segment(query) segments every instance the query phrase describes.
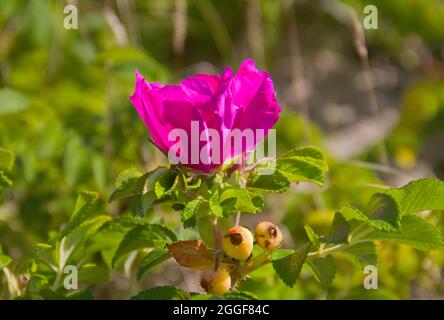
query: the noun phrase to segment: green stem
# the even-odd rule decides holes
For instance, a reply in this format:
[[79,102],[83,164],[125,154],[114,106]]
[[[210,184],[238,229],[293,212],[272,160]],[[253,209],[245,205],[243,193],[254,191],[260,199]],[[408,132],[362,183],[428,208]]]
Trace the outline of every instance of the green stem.
[[62,268],[62,270],[58,269],[56,273],[56,277],[52,287],[52,290],[55,291],[59,288],[61,279],[62,278],[63,270]]
[[255,270],[271,262],[271,252],[265,251],[264,252],[260,254],[251,260],[247,262],[242,266],[240,268],[235,274],[235,275],[232,279],[233,283],[231,288],[235,288],[239,282],[243,279],[249,274]]
[[241,213],[239,210],[235,215],[235,226],[239,226],[240,222]]
[[196,200],[204,199],[203,198],[203,197],[196,193],[190,190],[186,190],[182,191],[183,193],[192,198]]
[[325,249],[321,248],[317,251],[311,252],[306,255],[309,256],[322,256],[326,254],[326,253],[330,253],[344,248],[350,246],[350,244],[339,244]]
[[12,299],[21,294],[17,279],[9,269],[10,268],[5,267],[3,270],[4,273],[8,284],[8,288],[10,297],[10,299]]
[[212,223],[214,236],[215,246],[216,250],[221,250],[222,248],[222,236],[219,228],[218,223],[217,217],[213,217]]
[[362,222],[355,228],[355,230],[354,231],[350,233],[349,237],[349,241],[350,241],[355,238],[358,233],[359,235],[359,233],[364,226],[364,231],[366,226],[367,228],[368,226],[368,225]]

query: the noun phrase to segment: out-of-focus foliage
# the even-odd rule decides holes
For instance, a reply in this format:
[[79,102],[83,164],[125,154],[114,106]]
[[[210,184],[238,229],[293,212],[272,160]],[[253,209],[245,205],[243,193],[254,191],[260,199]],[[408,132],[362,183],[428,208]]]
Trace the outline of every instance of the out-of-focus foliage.
[[[29,297],[35,297],[41,287],[45,287],[52,266],[45,261],[54,252],[64,252],[60,245],[59,231],[69,227],[78,194],[84,190],[96,190],[99,194],[81,193],[89,201],[94,198],[94,222],[82,229],[82,239],[70,257],[81,265],[81,282],[90,287],[67,298],[127,298],[158,284],[174,285],[193,292],[201,289],[188,284],[197,277],[168,262],[153,266],[139,283],[136,278],[137,269],[144,261],[144,250],[135,251],[114,261],[114,269],[110,272],[113,251],[100,256],[82,251],[91,231],[109,224],[109,233],[87,245],[96,250],[122,240],[114,237],[114,228],[129,229],[134,226],[162,222],[177,232],[181,240],[194,238],[190,230],[180,228],[180,214],[166,207],[150,210],[145,218],[129,216],[138,209],[129,201],[106,203],[115,187],[113,182],[119,172],[128,167],[135,167],[145,172],[165,162],[165,158],[147,141],[148,133],[128,99],[133,89],[136,67],[149,81],[178,82],[183,76],[199,72],[216,72],[229,64],[234,68],[247,56],[253,57],[260,67],[271,71],[284,112],[276,127],[279,153],[309,143],[323,149],[331,136],[368,115],[367,96],[358,86],[359,60],[354,51],[353,36],[344,6],[354,7],[361,18],[365,0],[257,0],[187,0],[184,12],[177,0],[74,1],[79,10],[79,30],[63,29],[65,2],[52,0],[0,2],[0,269],[17,276],[13,282],[0,275],[0,299],[14,296],[27,286]],[[244,224],[251,226],[258,220],[269,219],[284,226],[286,248],[298,247],[308,240],[303,226],[310,225],[319,234],[326,232],[336,211],[346,205],[363,208],[372,194],[387,186],[401,185],[415,177],[430,176],[444,177],[444,3],[439,0],[374,0],[379,16],[379,29],[366,31],[371,63],[374,67],[377,93],[382,109],[394,110],[399,118],[386,137],[391,170],[372,165],[377,160],[375,142],[353,158],[339,159],[327,153],[330,170],[323,188],[302,185],[294,186],[287,193],[267,196],[264,212],[256,216],[242,216]],[[408,246],[377,241],[379,290],[364,290],[361,283],[365,275],[345,259],[338,261],[336,275],[328,291],[317,283],[308,267],[304,267],[294,288],[290,289],[276,276],[270,265],[257,270],[242,285],[242,289],[259,297],[276,299],[345,298],[353,299],[440,298],[444,297],[444,251],[420,252]],[[294,27],[290,21],[296,21],[308,90],[299,95],[298,54],[294,47]],[[443,231],[442,212],[422,212],[423,217]],[[49,290],[40,294],[45,298],[61,298]],[[307,120],[303,105],[308,101],[311,120]],[[166,290],[175,297],[184,293]],[[48,244],[58,248],[50,252]],[[51,286],[57,281],[50,276]],[[83,256],[90,258],[84,265]]]

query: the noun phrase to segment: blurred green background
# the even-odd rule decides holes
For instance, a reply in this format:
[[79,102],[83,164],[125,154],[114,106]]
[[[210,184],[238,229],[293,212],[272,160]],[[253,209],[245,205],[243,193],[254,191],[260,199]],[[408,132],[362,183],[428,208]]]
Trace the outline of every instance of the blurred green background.
[[[167,161],[147,140],[148,132],[127,98],[133,91],[136,67],[150,81],[177,83],[184,77],[199,72],[218,73],[228,64],[235,70],[243,59],[251,56],[260,68],[270,71],[284,113],[277,125],[278,148],[281,152],[299,145],[316,145],[327,153],[331,167],[326,186],[320,189],[298,186],[287,194],[269,196],[264,214],[244,218],[246,226],[266,217],[283,225],[286,236],[286,246],[291,247],[305,240],[304,224],[310,224],[318,231],[329,226],[335,210],[345,204],[363,206],[373,192],[386,186],[398,186],[418,177],[433,176],[444,178],[444,0],[375,0],[370,3],[378,8],[378,29],[365,31],[380,114],[372,113],[362,67],[354,46],[356,35],[353,31],[348,9],[354,8],[362,21],[366,1],[356,0],[211,0],[19,1],[0,1],[0,146],[16,153],[15,166],[10,176],[15,184],[0,196],[0,246],[14,260],[13,265],[18,271],[35,244],[44,241],[68,219],[78,192],[85,189],[100,191],[102,201],[98,209],[115,216],[130,210],[125,204],[105,204],[113,187],[113,179],[123,169],[134,165],[144,171]],[[444,252],[420,253],[401,245],[379,245],[379,290],[362,290],[363,273],[344,259],[331,288],[326,291],[304,270],[294,290],[287,288],[267,267],[258,271],[241,286],[261,298],[286,299],[444,298]],[[195,274],[171,264],[162,265],[137,285],[145,288],[160,284],[173,284],[192,291],[199,290]],[[126,298],[136,290],[133,283],[123,272],[115,271],[107,283],[93,286],[95,298]],[[66,30],[63,26],[65,6],[68,2],[78,7],[78,29]],[[378,146],[383,140],[388,151],[389,164],[379,165]],[[180,222],[174,212],[159,212],[173,227]],[[427,213],[434,224],[444,227],[441,215]],[[0,299],[5,284],[0,282]]]

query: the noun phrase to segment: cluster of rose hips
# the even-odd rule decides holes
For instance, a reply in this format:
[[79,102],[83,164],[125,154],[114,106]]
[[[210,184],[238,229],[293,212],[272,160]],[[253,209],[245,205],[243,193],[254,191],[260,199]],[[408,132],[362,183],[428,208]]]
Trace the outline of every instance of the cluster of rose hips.
[[[245,261],[251,258],[254,242],[252,233],[247,228],[240,226],[233,226],[224,236],[222,242],[224,253],[229,257],[239,261]],[[202,273],[201,278],[201,285],[204,290],[211,294],[222,295],[230,290],[232,286],[232,280],[229,272],[221,267],[217,267],[216,270],[207,270]],[[266,221],[258,223],[255,229],[255,238],[258,245],[265,250],[270,252],[280,246],[282,242],[282,234],[278,226],[270,222]]]

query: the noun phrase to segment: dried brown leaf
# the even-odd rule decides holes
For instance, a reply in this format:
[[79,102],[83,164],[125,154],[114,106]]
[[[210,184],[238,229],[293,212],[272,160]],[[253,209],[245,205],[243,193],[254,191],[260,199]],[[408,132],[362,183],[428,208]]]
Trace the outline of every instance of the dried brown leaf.
[[214,267],[214,254],[210,252],[202,241],[198,240],[191,240],[187,241],[182,241],[176,242],[166,246],[179,265],[189,268],[199,270],[210,269]]

